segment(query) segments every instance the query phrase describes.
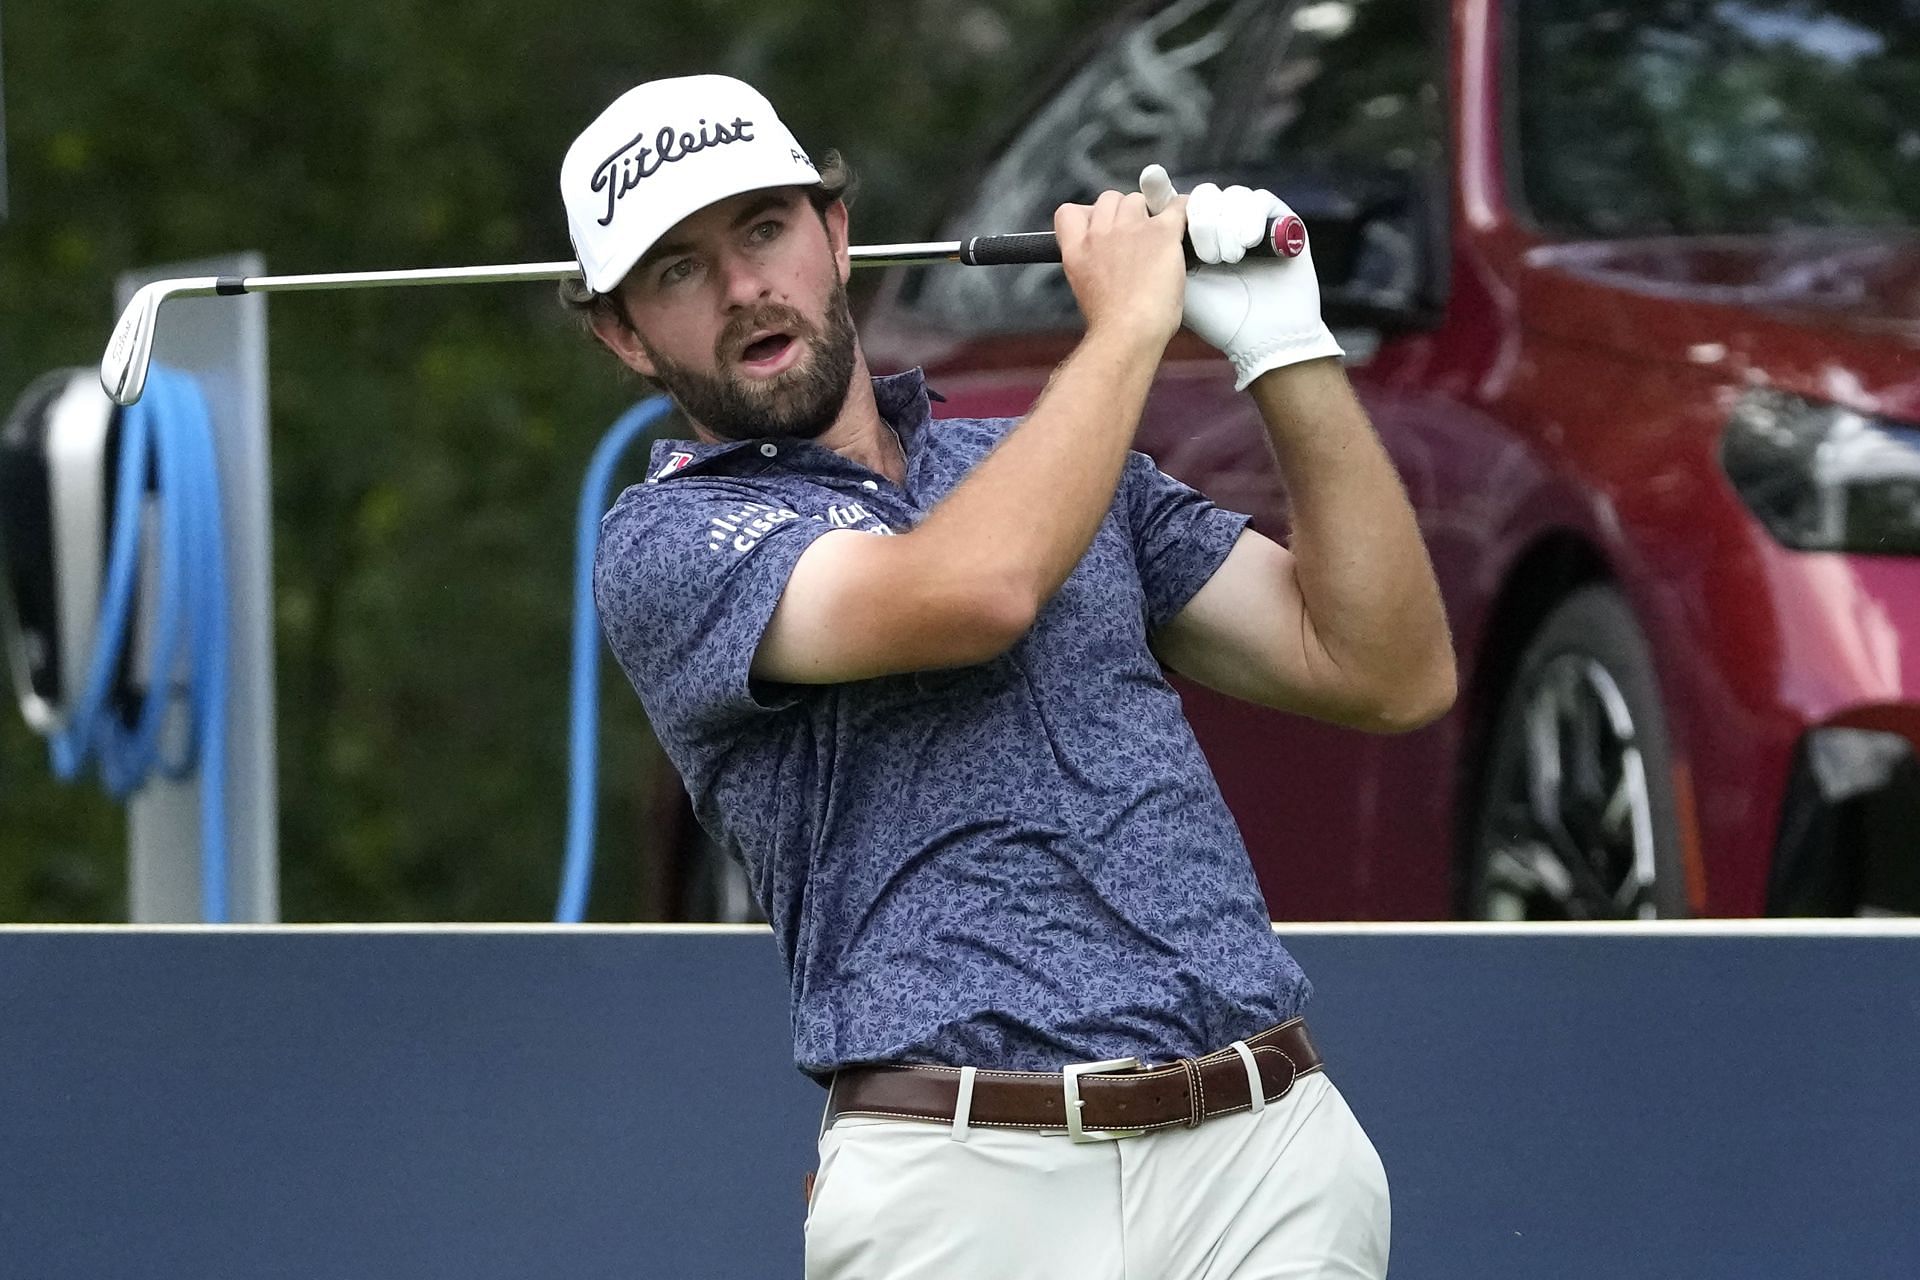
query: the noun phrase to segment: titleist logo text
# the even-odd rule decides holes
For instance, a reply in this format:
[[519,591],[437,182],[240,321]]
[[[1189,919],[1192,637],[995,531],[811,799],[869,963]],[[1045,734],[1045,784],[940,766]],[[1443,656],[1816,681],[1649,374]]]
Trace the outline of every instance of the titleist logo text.
[[697,132],[678,131],[671,125],[661,127],[653,137],[652,147],[644,144],[647,133],[643,131],[601,162],[592,175],[591,190],[606,193],[606,214],[597,221],[603,226],[611,224],[617,202],[660,168],[712,147],[753,140],[753,122],[737,118],[729,124],[710,124],[702,117]]

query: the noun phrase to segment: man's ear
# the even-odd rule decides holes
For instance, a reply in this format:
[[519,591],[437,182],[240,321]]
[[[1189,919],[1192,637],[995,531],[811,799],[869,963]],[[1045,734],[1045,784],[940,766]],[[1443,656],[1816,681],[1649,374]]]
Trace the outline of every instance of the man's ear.
[[851,263],[849,251],[849,211],[844,201],[836,199],[823,213],[823,219],[839,271],[841,281],[844,285],[850,279]]
[[655,366],[635,330],[628,326],[612,307],[596,306],[590,314],[590,324],[597,338],[628,367],[645,377],[654,377]]

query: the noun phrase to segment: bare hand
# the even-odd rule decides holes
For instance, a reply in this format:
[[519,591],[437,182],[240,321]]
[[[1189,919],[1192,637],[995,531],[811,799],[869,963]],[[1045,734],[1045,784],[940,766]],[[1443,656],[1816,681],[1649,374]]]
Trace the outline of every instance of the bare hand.
[[1054,225],[1067,277],[1090,332],[1115,330],[1146,341],[1164,344],[1181,325],[1186,273],[1182,244],[1186,228],[1186,198],[1176,198],[1161,214],[1149,214],[1145,196],[1107,191],[1092,206],[1068,204],[1056,210]]

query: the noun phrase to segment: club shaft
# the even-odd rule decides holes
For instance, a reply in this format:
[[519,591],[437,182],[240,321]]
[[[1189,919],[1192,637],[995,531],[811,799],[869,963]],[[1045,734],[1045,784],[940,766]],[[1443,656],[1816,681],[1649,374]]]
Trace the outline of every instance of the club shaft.
[[[171,298],[179,298],[468,283],[472,284],[577,279],[583,274],[575,261],[251,277],[201,277],[154,281],[142,287],[120,317],[101,363],[101,381],[108,394],[121,405],[139,400],[150,363],[161,304]],[[848,254],[854,266],[907,266],[957,262],[972,266],[1060,262],[1060,248],[1050,232],[971,237],[965,241],[852,246]]]
[[[175,296],[203,296],[469,283],[478,284],[552,280],[557,281],[581,275],[577,261],[553,262],[253,277],[207,278],[168,292]],[[855,266],[917,265],[959,260],[960,242],[854,246],[848,251]]]
[[[576,261],[257,277],[251,278],[230,277],[171,282],[167,296],[202,296],[444,284],[560,280],[582,274]],[[867,267],[926,265],[948,262],[981,265],[1059,262],[1059,245],[1050,231],[974,237],[964,241],[851,246],[848,253],[853,265]],[[1274,224],[1269,224],[1265,241],[1254,253],[1281,254]]]

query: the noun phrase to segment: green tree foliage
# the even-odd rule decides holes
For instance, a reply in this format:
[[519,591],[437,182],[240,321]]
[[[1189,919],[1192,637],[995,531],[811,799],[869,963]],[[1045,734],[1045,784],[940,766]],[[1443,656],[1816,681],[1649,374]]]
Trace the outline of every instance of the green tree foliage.
[[[95,363],[111,325],[112,279],[132,267],[257,247],[280,272],[562,259],[569,253],[554,180],[566,143],[611,97],[645,77],[712,70],[741,74],[766,90],[810,147],[839,146],[864,176],[854,224],[862,241],[921,236],[998,126],[1104,6],[1088,0],[683,0],[642,3],[389,0],[369,5],[280,0],[63,0],[8,5],[5,56],[13,216],[0,227],[0,392],[10,399],[46,368]],[[584,464],[600,432],[641,390],[577,332],[546,286],[299,295],[270,302],[283,905],[286,919],[512,919],[550,914],[563,839],[572,510]],[[0,920],[124,919],[122,812],[91,788],[54,785],[41,746],[10,713],[0,722]],[[644,919],[662,905],[643,867],[658,854],[657,757],[631,693],[615,674],[605,682],[598,916]]]

